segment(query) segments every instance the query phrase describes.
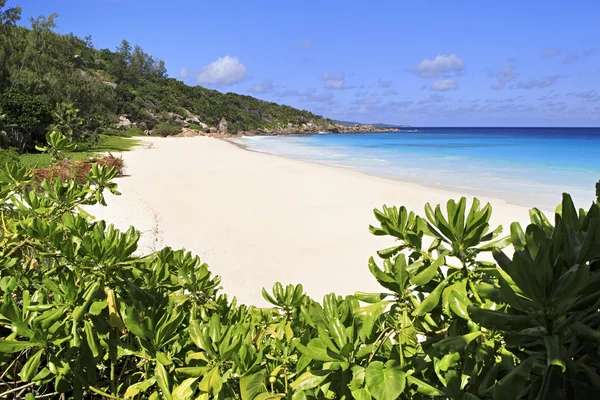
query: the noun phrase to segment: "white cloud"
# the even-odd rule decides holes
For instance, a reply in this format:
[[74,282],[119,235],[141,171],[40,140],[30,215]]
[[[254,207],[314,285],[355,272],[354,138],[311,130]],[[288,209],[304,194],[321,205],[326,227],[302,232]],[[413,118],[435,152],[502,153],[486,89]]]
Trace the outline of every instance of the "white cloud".
[[497,82],[490,87],[495,90],[500,90],[504,88],[506,84],[514,80],[518,77],[519,73],[515,71],[515,67],[511,65],[504,67],[501,71],[491,75],[493,76],[497,76]]
[[276,93],[277,96],[282,97],[296,97],[301,96],[301,93],[297,90],[287,89],[282,92],[278,93]]
[[326,88],[335,89],[339,89],[343,88],[344,84],[344,81],[342,80],[326,80],[325,86]]
[[[548,87],[554,85],[557,80],[564,75],[552,75],[554,76],[550,76],[540,79],[533,79],[526,81],[519,82],[516,86],[517,88],[526,89],[541,88]],[[515,86],[513,85],[511,88]]]
[[275,96],[280,97],[299,97],[299,100],[305,102],[323,102],[327,103],[332,101],[334,96],[332,92],[328,91],[320,93],[317,92],[317,89],[313,88],[310,88],[301,92],[297,90],[289,89],[283,90],[285,91],[275,93]]
[[302,94],[304,97],[303,101],[304,100],[310,102],[329,102],[333,100],[333,95],[330,91],[322,93],[317,93],[316,89],[312,88],[313,89],[308,89],[304,92]]
[[454,90],[458,88],[458,84],[456,80],[448,79],[444,80],[438,80],[433,83],[431,87],[431,90],[438,91],[443,91]]
[[418,104],[423,104],[436,103],[441,102],[445,100],[445,97],[441,95],[435,94],[434,95],[430,95],[429,97],[418,102]]
[[559,48],[548,48],[543,51],[542,56],[543,57],[549,58],[552,57],[559,55],[561,53],[561,49]]
[[386,88],[390,88],[392,86],[393,82],[392,80],[385,80],[379,79],[378,82],[378,87],[388,89]]
[[600,94],[595,90],[590,90],[590,91],[575,93],[574,95],[579,98],[584,99],[584,101],[591,102],[596,102],[600,101]]
[[400,93],[396,90],[391,88],[390,89],[386,89],[382,94],[384,96],[393,96],[398,94]]
[[566,64],[572,64],[578,60],[580,58],[576,55],[566,55],[563,60],[563,63]]
[[237,57],[225,56],[219,58],[215,61],[205,66],[196,76],[197,83],[216,85],[231,85],[243,80],[247,73],[247,68],[241,63]]
[[373,96],[371,96],[362,98],[361,99],[354,102],[355,104],[366,105],[373,105],[378,103],[379,102],[377,98]]
[[330,74],[332,73],[326,73],[321,76],[321,78],[325,83],[325,87],[329,89],[337,89],[335,90],[344,89],[350,89],[354,86],[346,86],[345,81],[345,73]]
[[249,92],[256,94],[272,92],[274,88],[273,82],[270,80],[265,80],[261,83],[253,86],[249,89]]
[[182,68],[180,71],[179,76],[184,79],[189,77],[190,75],[189,70],[186,68]]
[[425,59],[419,64],[413,68],[413,71],[423,78],[435,78],[453,73],[461,73],[464,69],[464,62],[455,54],[448,55],[437,55],[434,60]]

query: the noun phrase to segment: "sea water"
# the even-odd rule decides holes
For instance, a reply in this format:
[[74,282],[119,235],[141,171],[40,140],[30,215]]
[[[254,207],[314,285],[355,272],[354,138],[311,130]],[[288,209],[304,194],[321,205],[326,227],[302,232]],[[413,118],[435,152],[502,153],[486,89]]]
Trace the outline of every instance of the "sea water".
[[250,149],[305,161],[353,169],[368,174],[394,179],[414,182],[425,186],[449,189],[470,195],[500,198],[515,204],[551,209],[560,202],[562,192],[570,193],[578,207],[587,207],[595,197],[595,184],[600,178],[600,129],[596,128],[411,128],[399,132],[351,134],[326,134],[258,137],[246,137],[236,140]]

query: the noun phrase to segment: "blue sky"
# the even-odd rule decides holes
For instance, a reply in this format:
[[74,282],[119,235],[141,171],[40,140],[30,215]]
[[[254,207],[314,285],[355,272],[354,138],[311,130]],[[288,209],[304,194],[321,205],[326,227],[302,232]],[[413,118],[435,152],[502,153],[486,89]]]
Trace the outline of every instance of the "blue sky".
[[96,47],[114,49],[122,39],[138,44],[147,52],[165,61],[170,75],[193,85],[198,84],[225,92],[234,92],[309,110],[334,119],[428,126],[600,126],[600,31],[597,27],[600,1],[506,0],[502,1],[314,0],[228,1],[175,0],[171,1],[95,0],[12,0],[8,5],[21,4],[24,17],[59,13],[57,32],[92,36]]

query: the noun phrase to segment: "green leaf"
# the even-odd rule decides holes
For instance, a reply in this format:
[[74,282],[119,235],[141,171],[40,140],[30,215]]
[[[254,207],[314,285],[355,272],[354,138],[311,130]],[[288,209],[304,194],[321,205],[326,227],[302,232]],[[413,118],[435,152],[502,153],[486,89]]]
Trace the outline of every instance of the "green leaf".
[[391,360],[384,365],[381,361],[373,362],[367,366],[365,373],[366,384],[369,392],[376,400],[395,400],[403,393],[406,381],[405,378],[405,374],[395,361]]
[[31,356],[23,366],[19,374],[19,375],[24,382],[29,382],[37,374],[40,363],[44,350],[40,348],[40,350],[36,352],[33,356]]
[[209,369],[209,367],[182,367],[174,369],[178,375],[180,375],[190,377],[202,377],[206,374]]
[[125,398],[132,398],[136,396],[137,394],[141,393],[145,393],[147,389],[148,389],[156,383],[156,379],[155,378],[151,378],[134,384],[128,387],[124,395]]
[[362,301],[368,303],[375,303],[379,302],[383,300],[387,297],[391,295],[387,293],[371,293],[359,292],[355,292],[354,297],[360,301]]
[[553,298],[564,301],[568,300],[572,297],[578,295],[581,290],[584,289],[589,282],[590,278],[590,268],[589,264],[585,264],[581,265],[575,265],[565,272],[558,280],[552,294]]
[[471,303],[467,297],[463,294],[454,289],[450,291],[449,300],[449,306],[452,311],[458,316],[466,320],[471,320],[468,313],[467,308]]
[[550,336],[544,336],[544,343],[546,347],[547,351],[547,359],[548,365],[554,365],[560,367],[563,373],[566,371],[566,361],[563,354],[560,342],[560,338],[556,335]]
[[486,394],[491,394],[494,399],[503,400],[512,400],[516,399],[518,394],[523,390],[528,379],[533,364],[536,359],[533,356],[523,361],[500,380],[486,391]]
[[143,321],[138,312],[135,308],[131,307],[124,307],[122,315],[123,322],[128,330],[136,336],[142,339],[150,339],[151,335],[145,328]]
[[[395,246],[381,250],[377,251],[377,254],[382,258],[389,258],[393,256],[403,249],[406,246],[402,245],[399,245],[401,246]],[[374,233],[373,230],[372,233]]]
[[566,193],[563,193],[562,210],[562,220],[566,227],[574,230],[579,232],[580,227],[580,223],[577,212],[570,195]]
[[[267,392],[266,393],[262,393],[257,396],[254,400],[278,400],[286,397],[286,395],[284,394],[271,394]],[[200,399],[203,400],[205,399]]]
[[380,301],[380,302],[356,309],[353,313],[357,316],[364,317],[370,317],[376,319],[381,315],[388,306],[388,305],[393,304],[393,301]]
[[14,353],[19,352],[32,347],[40,346],[40,344],[26,341],[20,341],[8,340],[0,339],[0,353]]
[[331,372],[329,371],[307,371],[298,377],[295,381],[290,384],[290,387],[295,391],[304,390],[308,390],[314,388],[318,386],[328,377]]
[[410,278],[410,282],[414,285],[421,286],[425,285],[431,281],[436,274],[440,266],[444,265],[446,252],[441,255],[433,262],[431,264],[416,275]]
[[434,348],[444,354],[458,352],[464,350],[472,341],[480,336],[483,332],[478,331],[474,332],[460,336],[452,336],[448,337],[437,343],[432,344]]
[[351,390],[352,395],[355,400],[371,400],[372,398],[369,392],[366,388],[358,388],[360,389]]
[[345,328],[337,318],[334,318],[330,320],[329,326],[329,330],[339,349],[341,349],[345,346],[348,341],[347,334],[346,336]]
[[308,399],[304,391],[295,391],[292,396],[292,400],[308,400]]
[[187,400],[191,399],[192,395],[194,394],[195,390],[194,386],[198,378],[188,378],[175,388],[172,393],[172,400]]
[[578,336],[583,339],[596,341],[600,342],[600,332],[596,330],[589,327],[581,322],[577,321],[570,326],[570,329]]
[[415,310],[414,314],[418,316],[423,316],[428,313],[432,311],[439,303],[441,294],[447,283],[448,279],[447,278],[439,284],[419,305]]
[[373,275],[379,283],[381,285],[387,289],[397,293],[401,290],[398,284],[395,279],[382,271],[377,265],[372,256],[369,260],[368,265],[369,269]]
[[[439,371],[447,371],[458,364],[461,359],[460,353],[456,352],[450,352],[446,354],[440,359],[434,358],[434,368],[439,377]],[[447,382],[440,377],[444,385],[447,385]]]
[[261,370],[254,374],[245,376],[240,379],[240,393],[243,400],[252,400],[258,395],[267,391],[266,382],[266,370]]
[[220,392],[222,388],[223,382],[222,378],[219,373],[219,367],[215,367],[207,373],[203,378],[199,385],[199,389],[210,394],[208,395],[216,396]]
[[170,385],[169,376],[165,368],[161,363],[157,363],[155,369],[155,375],[156,381],[161,390],[164,397],[168,400],[172,400],[172,397],[170,389]]
[[310,341],[307,346],[305,346],[299,343],[297,345],[298,350],[303,354],[311,358],[311,359],[325,362],[338,360],[342,361],[343,358],[329,350],[324,342],[321,338],[315,338]]
[[495,249],[501,249],[506,247],[512,244],[512,240],[510,235],[505,237],[501,238],[491,242],[489,242],[478,247],[477,250],[481,252],[493,251]]
[[528,328],[539,327],[540,325],[536,319],[528,315],[512,315],[501,311],[485,309],[468,305],[468,311],[473,321],[482,326],[490,329],[502,331],[511,330],[517,330],[519,331]]
[[407,383],[409,387],[415,386],[416,392],[423,395],[431,397],[440,397],[445,396],[445,393],[411,375],[406,376]]

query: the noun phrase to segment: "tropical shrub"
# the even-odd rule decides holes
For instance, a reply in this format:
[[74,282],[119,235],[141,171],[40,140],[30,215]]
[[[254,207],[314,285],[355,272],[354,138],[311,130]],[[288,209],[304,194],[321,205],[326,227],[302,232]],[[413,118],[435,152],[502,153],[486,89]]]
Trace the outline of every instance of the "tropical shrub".
[[18,152],[14,148],[4,149],[0,149],[0,176],[5,176],[5,169],[2,167],[8,164],[8,163],[16,165],[20,165],[20,161]]
[[160,123],[154,126],[154,134],[157,135],[165,137],[168,136],[175,135],[181,133],[182,129],[181,125],[179,125],[167,122],[163,122],[165,123]]
[[[219,291],[220,278],[212,275],[207,265],[186,251],[167,248],[145,256],[135,255],[139,234],[133,227],[123,233],[102,221],[93,221],[79,206],[105,203],[104,191],[119,194],[112,180],[116,170],[94,166],[85,182],[43,181],[41,190],[31,188],[32,173],[11,163],[0,185],[1,236],[0,246],[0,398],[82,397],[172,399],[323,399],[327,398],[350,399],[512,399],[591,398],[600,388],[599,324],[600,210],[597,202],[588,211],[576,210],[567,194],[558,208],[553,226],[538,209],[531,210],[531,223],[525,230],[513,223],[508,237],[499,237],[502,229],[489,227],[491,207],[474,200],[468,208],[466,200],[449,201],[444,210],[426,205],[424,219],[400,206],[374,211],[378,224],[370,228],[374,235],[390,235],[398,239],[398,245],[378,252],[381,261],[369,260],[369,269],[385,291],[381,293],[361,293],[344,297],[328,294],[319,304],[304,293],[301,285],[276,285],[262,293],[271,308],[240,305]],[[491,252],[497,262],[482,261],[481,254]],[[500,250],[510,244],[516,252],[510,256]]]
[[9,89],[0,94],[0,113],[3,117],[0,121],[1,126],[0,133],[0,147],[9,147],[13,146],[22,152],[36,143],[43,141],[46,130],[52,121],[52,116],[50,111],[38,96],[31,95],[25,92],[13,89]]
[[204,132],[204,128],[200,125],[194,124],[190,124],[189,128],[195,130]]

